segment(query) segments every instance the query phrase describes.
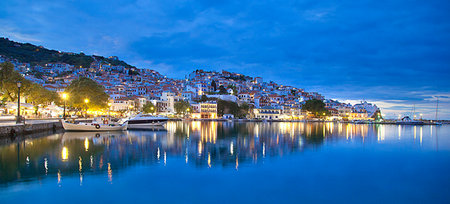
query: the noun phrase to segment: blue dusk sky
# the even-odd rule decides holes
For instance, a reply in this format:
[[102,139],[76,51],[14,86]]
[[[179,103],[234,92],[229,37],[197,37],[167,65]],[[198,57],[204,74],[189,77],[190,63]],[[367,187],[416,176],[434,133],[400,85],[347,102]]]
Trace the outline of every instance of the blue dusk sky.
[[364,100],[376,103],[389,118],[397,118],[399,114],[410,114],[415,103],[417,116],[421,113],[428,118],[434,119],[437,96],[440,102],[439,118],[450,120],[450,0],[417,1],[413,0],[361,0],[256,1],[238,0],[234,1],[210,0],[195,1],[185,0],[180,1],[136,0],[99,1],[83,0],[27,1],[1,0],[0,5],[0,35],[21,42],[27,42],[58,50],[109,56],[114,55],[137,67],[154,69],[169,77],[184,78],[186,74],[196,69],[232,71],[252,76],[262,76],[265,82],[271,80],[282,84],[295,86],[310,91],[317,91],[329,98],[355,103]]

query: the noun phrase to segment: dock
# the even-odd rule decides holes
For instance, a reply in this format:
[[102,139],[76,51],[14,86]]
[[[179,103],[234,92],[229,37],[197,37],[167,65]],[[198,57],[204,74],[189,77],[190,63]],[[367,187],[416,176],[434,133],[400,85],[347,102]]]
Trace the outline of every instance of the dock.
[[54,131],[61,130],[62,126],[61,122],[57,119],[54,119],[50,120],[28,120],[23,123],[16,124],[15,121],[4,121],[0,122],[0,138],[10,137],[14,137],[20,135],[24,135],[33,133],[37,133],[45,131]]

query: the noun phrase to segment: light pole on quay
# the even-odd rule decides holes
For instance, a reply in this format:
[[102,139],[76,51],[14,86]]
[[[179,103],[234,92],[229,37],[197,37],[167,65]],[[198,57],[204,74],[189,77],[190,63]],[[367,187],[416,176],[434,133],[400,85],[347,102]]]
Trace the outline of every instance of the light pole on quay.
[[107,106],[108,104],[108,120],[111,121],[110,111],[112,103],[110,102],[108,102]]
[[20,123],[21,122],[20,113],[20,90],[22,83],[23,82],[19,81],[17,82],[18,92],[18,96],[17,115],[16,123]]
[[87,114],[89,99],[87,98],[85,99],[84,100],[86,107],[85,117],[87,118]]
[[68,97],[68,94],[66,93],[62,93],[62,95],[61,96],[64,102],[64,106],[63,117],[64,121],[66,118],[65,112],[66,110],[66,101]]

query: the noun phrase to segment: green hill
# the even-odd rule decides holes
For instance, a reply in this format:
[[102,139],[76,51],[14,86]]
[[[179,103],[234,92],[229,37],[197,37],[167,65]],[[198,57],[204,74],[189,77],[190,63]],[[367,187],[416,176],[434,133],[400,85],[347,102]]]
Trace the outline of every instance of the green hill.
[[108,63],[115,66],[120,65],[126,67],[134,67],[121,60],[102,57],[103,56],[87,55],[82,53],[78,54],[74,53],[61,52],[54,50],[50,50],[45,48],[41,46],[37,46],[29,43],[20,43],[11,41],[7,38],[0,38],[0,55],[13,59],[16,59],[20,62],[29,63],[32,65],[43,65],[47,63],[54,63],[58,62],[70,64],[76,67],[82,66],[83,67],[90,67],[90,64],[96,60],[101,62]]

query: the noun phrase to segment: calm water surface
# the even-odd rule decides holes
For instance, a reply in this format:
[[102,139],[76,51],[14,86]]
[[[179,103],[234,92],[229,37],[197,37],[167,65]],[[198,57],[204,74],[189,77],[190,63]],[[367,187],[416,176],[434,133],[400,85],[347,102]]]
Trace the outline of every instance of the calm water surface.
[[78,203],[82,202],[119,203],[131,202],[176,203],[315,203],[325,202],[348,203],[450,203],[450,126],[414,126],[345,124],[333,123],[283,123],[169,122],[165,128],[152,131],[132,131],[108,133],[58,133],[36,138],[4,140],[0,144],[0,203]]

